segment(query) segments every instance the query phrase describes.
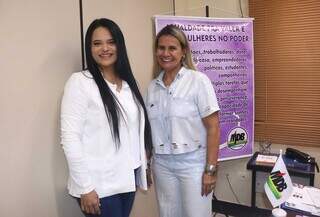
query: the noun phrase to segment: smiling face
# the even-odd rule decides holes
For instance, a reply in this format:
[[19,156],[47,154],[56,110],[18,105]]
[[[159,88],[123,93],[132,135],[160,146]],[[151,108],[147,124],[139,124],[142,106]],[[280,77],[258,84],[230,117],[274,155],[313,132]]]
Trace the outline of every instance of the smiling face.
[[180,43],[174,36],[168,35],[164,35],[159,38],[156,51],[156,55],[157,61],[161,68],[167,73],[177,73],[180,69],[182,65],[182,59],[185,55],[186,51],[182,48]]
[[92,35],[91,46],[91,51],[93,58],[102,70],[105,71],[114,70],[114,65],[117,59],[117,50],[115,42],[109,30],[103,27],[97,27],[99,28],[95,29]]

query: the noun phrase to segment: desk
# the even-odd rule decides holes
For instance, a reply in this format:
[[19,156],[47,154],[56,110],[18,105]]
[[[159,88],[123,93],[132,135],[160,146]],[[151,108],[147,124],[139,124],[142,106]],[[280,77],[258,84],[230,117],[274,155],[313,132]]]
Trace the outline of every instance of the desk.
[[[309,180],[309,184],[310,186],[314,186],[315,165],[305,164],[295,162],[291,159],[287,158],[283,154],[283,159],[289,173],[291,177],[294,176],[305,178]],[[256,203],[256,173],[259,172],[266,172],[270,173],[272,171],[273,165],[266,165],[256,164],[256,159],[259,152],[256,152],[250,159],[248,163],[247,164],[247,168],[248,170],[252,170],[252,179],[251,186],[252,184],[251,197],[251,206],[254,207],[256,206],[255,201]],[[277,157],[277,154],[269,154],[272,155],[276,155]],[[304,183],[300,183],[298,184],[302,184]]]
[[243,205],[241,205],[229,202],[217,200],[212,200],[212,209],[213,213],[220,213],[226,215],[240,217],[268,217],[272,216],[272,211],[267,209],[263,209],[255,207],[251,207]]
[[[272,210],[259,208],[257,207],[252,207],[233,203],[219,200],[212,200],[212,212],[214,213],[218,213],[223,214],[227,216],[240,217],[272,217]],[[287,217],[296,217],[297,215],[301,216],[302,214],[301,213],[290,210],[286,210],[287,214]],[[305,215],[304,216],[311,217],[315,217],[317,216],[311,215]]]

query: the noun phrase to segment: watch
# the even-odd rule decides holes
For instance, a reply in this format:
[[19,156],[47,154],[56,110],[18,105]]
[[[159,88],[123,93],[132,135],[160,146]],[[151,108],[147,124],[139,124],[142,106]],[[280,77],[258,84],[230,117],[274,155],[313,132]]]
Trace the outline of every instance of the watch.
[[208,175],[213,176],[217,170],[217,165],[210,164],[206,164],[205,169],[205,171],[204,172]]

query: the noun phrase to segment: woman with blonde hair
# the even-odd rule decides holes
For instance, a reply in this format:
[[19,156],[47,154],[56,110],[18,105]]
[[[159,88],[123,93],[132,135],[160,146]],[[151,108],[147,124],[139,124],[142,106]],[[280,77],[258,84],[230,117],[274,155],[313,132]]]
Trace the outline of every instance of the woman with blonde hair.
[[206,75],[195,70],[192,60],[190,49],[186,36],[179,28],[173,25],[167,25],[157,35],[155,41],[155,73],[157,77],[149,84],[146,100],[146,105],[151,125],[154,153],[152,169],[153,169],[157,198],[161,217],[211,217],[211,206],[212,192],[215,186],[220,134],[218,113],[219,108],[214,90],[210,81]]

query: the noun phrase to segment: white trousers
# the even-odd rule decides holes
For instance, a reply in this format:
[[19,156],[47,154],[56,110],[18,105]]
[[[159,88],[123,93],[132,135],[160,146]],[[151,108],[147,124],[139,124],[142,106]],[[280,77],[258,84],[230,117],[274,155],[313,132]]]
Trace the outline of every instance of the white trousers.
[[212,215],[211,207],[212,193],[207,196],[201,196],[202,176],[206,161],[206,149],[200,149],[193,152],[183,154],[173,155],[155,154],[154,157],[153,170],[157,199],[160,213],[160,217],[211,217]]

